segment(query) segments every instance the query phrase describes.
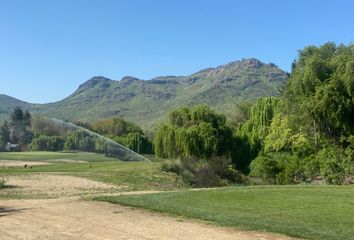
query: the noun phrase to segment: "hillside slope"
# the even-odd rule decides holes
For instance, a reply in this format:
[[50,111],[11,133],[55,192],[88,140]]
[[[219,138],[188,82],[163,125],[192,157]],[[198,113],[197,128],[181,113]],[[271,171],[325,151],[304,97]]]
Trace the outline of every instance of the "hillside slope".
[[[283,85],[288,75],[272,63],[266,64],[253,58],[233,62],[213,68],[208,68],[188,76],[169,76],[157,77],[150,80],[143,80],[128,76],[116,81],[100,76],[92,78],[84,83],[70,96],[60,101],[54,103],[38,105],[33,105],[19,101],[17,105],[29,108],[32,112],[71,121],[83,121],[87,122],[114,116],[119,116],[136,123],[146,128],[152,126],[155,122],[164,118],[165,113],[178,106],[198,104],[209,104],[218,110],[227,114],[233,111],[236,102],[243,100],[252,101],[260,97],[276,95],[279,87]],[[0,117],[5,117],[16,103],[13,98],[12,101],[1,101],[0,112]]]
[[25,109],[32,109],[34,105],[17,99],[4,94],[0,94],[0,121],[3,120],[7,119],[10,115],[10,114],[15,107],[19,106]]

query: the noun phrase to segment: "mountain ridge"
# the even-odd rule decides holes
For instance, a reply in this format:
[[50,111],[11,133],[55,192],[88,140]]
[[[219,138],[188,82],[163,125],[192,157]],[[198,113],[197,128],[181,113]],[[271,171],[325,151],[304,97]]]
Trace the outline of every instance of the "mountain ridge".
[[130,76],[123,77],[119,80],[114,80],[101,76],[95,76],[84,82],[69,96],[57,102],[42,104],[32,104],[10,97],[6,100],[4,96],[0,99],[1,103],[0,110],[0,120],[9,115],[16,103],[34,113],[71,121],[82,121],[89,122],[113,116],[120,116],[141,125],[146,128],[150,128],[157,121],[163,119],[166,113],[176,107],[183,105],[207,104],[226,114],[232,113],[234,105],[240,101],[253,101],[259,97],[276,95],[279,87],[283,85],[287,78],[287,74],[273,63],[264,63],[255,58],[248,58],[213,67],[204,69],[187,76],[160,76],[145,80]]

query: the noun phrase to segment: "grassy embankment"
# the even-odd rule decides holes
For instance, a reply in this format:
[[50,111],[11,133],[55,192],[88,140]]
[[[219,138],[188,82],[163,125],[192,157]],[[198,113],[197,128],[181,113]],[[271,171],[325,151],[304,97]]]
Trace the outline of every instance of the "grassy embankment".
[[219,225],[250,230],[257,230],[274,232],[302,238],[313,239],[354,239],[354,186],[297,186],[265,186],[233,187],[194,191],[169,192],[163,193],[128,196],[102,196],[95,198],[98,200],[142,208],[169,214],[204,220]]

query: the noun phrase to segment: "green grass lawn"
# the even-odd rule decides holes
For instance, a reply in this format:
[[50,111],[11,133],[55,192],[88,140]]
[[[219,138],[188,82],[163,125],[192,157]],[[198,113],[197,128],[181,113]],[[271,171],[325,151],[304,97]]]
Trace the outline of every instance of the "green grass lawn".
[[106,155],[101,154],[85,152],[53,152],[39,151],[36,151],[32,152],[0,152],[0,160],[11,160],[34,161],[46,161],[62,159],[70,160],[91,161],[108,161],[117,160],[114,158],[104,156]]
[[311,239],[354,239],[354,186],[251,186],[249,187],[233,187],[196,191],[184,190],[186,191],[128,196],[101,196],[94,199],[108,202],[143,208],[160,212],[192,218],[206,220],[219,225],[240,228],[250,230],[257,230],[281,233],[295,237]]
[[[35,161],[39,160],[48,162],[53,164],[43,165],[35,165],[31,168],[17,167],[4,167],[0,164],[0,178],[15,175],[27,174],[44,173],[63,174],[87,178],[93,180],[124,186],[126,191],[137,190],[169,190],[177,188],[175,175],[170,173],[166,173],[160,170],[160,165],[156,162],[127,162],[121,161],[107,157],[102,154],[88,153],[82,152],[76,153],[54,152],[20,152],[18,153],[0,153],[0,163],[2,159],[10,160]],[[79,160],[87,162],[76,163],[74,162],[67,163],[63,163],[52,161],[57,159]]]

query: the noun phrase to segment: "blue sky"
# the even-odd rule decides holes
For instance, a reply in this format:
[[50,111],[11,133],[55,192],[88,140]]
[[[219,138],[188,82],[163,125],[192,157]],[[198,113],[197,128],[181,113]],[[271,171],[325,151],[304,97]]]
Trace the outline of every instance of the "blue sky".
[[127,0],[123,1],[115,0],[52,0],[48,1],[24,0],[0,0],[0,92],[26,101],[40,103],[57,101],[71,94],[79,85],[93,76],[100,75],[117,80],[126,75],[147,79],[162,75],[186,75],[205,68],[219,65],[242,58],[255,57],[265,62],[273,62],[283,69],[288,70],[299,49],[309,45],[319,45],[329,41],[347,44],[352,42],[354,37],[354,0],[298,0],[294,1],[280,0],[255,0],[251,1],[231,0]]

